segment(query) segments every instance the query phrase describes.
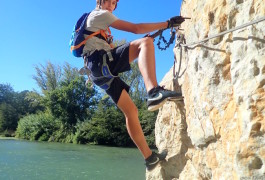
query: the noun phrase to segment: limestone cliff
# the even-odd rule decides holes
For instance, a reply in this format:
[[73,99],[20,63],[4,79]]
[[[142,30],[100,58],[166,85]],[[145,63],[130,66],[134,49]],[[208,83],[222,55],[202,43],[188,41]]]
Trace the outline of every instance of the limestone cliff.
[[[180,75],[177,83],[173,83],[172,68],[160,84],[172,89],[179,83],[184,97],[184,102],[167,102],[159,111],[156,123],[156,144],[159,150],[168,149],[169,153],[167,160],[152,171],[146,174],[146,179],[162,180],[181,179],[185,180],[202,179],[265,179],[265,20],[258,23],[211,40],[199,45],[188,47],[186,52],[183,47]],[[265,16],[265,0],[184,0],[181,9],[182,16],[191,17],[191,20],[186,20],[182,26],[187,43],[194,42],[247,23]],[[180,61],[180,48],[176,47],[174,51],[177,61],[175,69],[177,72]]]

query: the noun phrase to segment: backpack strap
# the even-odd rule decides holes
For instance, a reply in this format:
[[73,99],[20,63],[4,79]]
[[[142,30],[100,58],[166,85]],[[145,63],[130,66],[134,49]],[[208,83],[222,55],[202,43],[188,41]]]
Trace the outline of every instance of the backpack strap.
[[[105,37],[100,33],[94,36],[98,38],[99,38],[106,41]],[[84,34],[86,35],[90,35],[94,33],[93,31],[84,30]]]
[[91,34],[85,38],[82,42],[75,46],[71,46],[70,50],[71,48],[71,52],[72,51],[79,48],[86,43],[87,40],[92,37],[96,35],[100,34],[100,30],[98,31],[97,31]]
[[107,37],[106,33],[102,30],[100,30],[95,32],[87,31],[86,30],[86,34],[89,34],[89,36],[88,36],[83,40],[85,41],[83,41],[79,44],[75,46],[71,46],[71,49],[70,47],[71,51],[72,51],[79,48],[83,45],[85,44],[88,39],[93,37],[94,36],[95,36],[106,41],[107,41]]
[[111,32],[109,28],[108,29],[108,33],[110,34],[105,34],[107,33],[103,30],[99,30],[95,32],[86,30],[84,30],[84,34],[88,35],[85,39],[85,40],[81,42],[81,43],[76,46],[71,46],[71,51],[79,48],[83,45],[85,44],[88,39],[93,37],[94,36],[101,39],[106,41],[111,47],[112,49],[113,47],[112,43],[109,43],[108,40],[108,36],[111,36]]
[[108,26],[107,32],[108,30],[108,34],[103,30],[101,30],[101,34],[105,39],[105,41],[109,44],[111,48],[114,48],[113,43],[112,45],[113,38],[111,34],[110,28]]

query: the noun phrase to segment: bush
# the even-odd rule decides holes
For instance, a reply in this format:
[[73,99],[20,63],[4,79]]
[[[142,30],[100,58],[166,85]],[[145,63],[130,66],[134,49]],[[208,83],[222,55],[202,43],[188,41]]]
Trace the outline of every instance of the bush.
[[49,141],[52,141],[66,143],[72,143],[74,138],[74,134],[75,128],[73,126],[65,124],[62,124],[60,121],[60,124],[57,130],[55,131],[54,132],[52,136],[50,137]]
[[76,132],[74,138],[75,143],[83,144],[90,143],[102,145],[121,146],[130,146],[134,145],[128,134],[126,127],[125,119],[123,114],[118,110],[116,106],[107,106],[108,102],[102,101],[98,104],[98,109],[91,119],[87,120],[83,122],[78,122],[76,126]]
[[26,116],[19,120],[17,129],[16,133],[16,137],[25,139],[30,140],[48,141],[53,135],[54,132],[60,127],[60,123],[49,113],[43,113],[42,111],[42,113],[30,115]]
[[87,120],[83,122],[78,121],[76,128],[77,130],[74,137],[74,143],[81,144],[85,144],[89,143],[96,144],[108,144],[108,136],[109,132],[105,129],[101,127],[97,123],[97,122],[89,120]]
[[76,144],[85,144],[93,142],[93,141],[90,136],[89,133],[89,131],[90,133],[92,128],[90,122],[87,120],[86,120],[82,122],[80,121],[78,121],[76,125],[76,129],[77,129],[75,134],[73,142]]

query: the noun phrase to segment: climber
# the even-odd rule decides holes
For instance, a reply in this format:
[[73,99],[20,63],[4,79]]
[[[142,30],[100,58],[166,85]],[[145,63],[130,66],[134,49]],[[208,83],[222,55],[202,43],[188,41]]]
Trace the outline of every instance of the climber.
[[86,66],[91,72],[91,78],[95,84],[104,89],[116,104],[119,109],[123,112],[126,118],[126,126],[130,136],[144,157],[146,166],[148,170],[153,169],[158,163],[166,158],[167,152],[157,153],[151,151],[146,141],[138,118],[138,111],[136,106],[128,94],[129,90],[129,86],[118,77],[118,74],[130,70],[130,64],[138,57],[138,66],[143,77],[148,96],[147,102],[148,110],[152,111],[156,110],[163,105],[168,98],[178,98],[182,99],[182,94],[173,91],[167,90],[159,86],[157,82],[155,68],[155,57],[153,41],[153,37],[146,37],[139,39],[133,41],[114,48],[111,41],[112,37],[110,32],[109,27],[137,34],[142,34],[151,32],[156,30],[174,27],[179,25],[185,20],[178,17],[170,18],[168,21],[156,23],[146,23],[136,24],[119,19],[111,13],[117,8],[118,0],[96,0],[97,6],[89,15],[86,24],[86,30],[93,33],[99,30],[104,30],[103,35],[102,33],[92,37],[87,40],[83,50],[83,56]]

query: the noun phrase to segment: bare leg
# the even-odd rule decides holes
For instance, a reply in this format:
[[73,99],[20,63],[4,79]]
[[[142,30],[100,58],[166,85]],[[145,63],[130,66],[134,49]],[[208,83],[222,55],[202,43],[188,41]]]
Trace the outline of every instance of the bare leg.
[[[140,39],[131,42],[129,52],[129,63],[133,62],[138,57],[138,64],[139,68],[144,80],[147,92],[148,91],[157,86],[156,72],[155,61],[155,52],[153,42],[153,38],[148,37]],[[137,108],[129,96],[129,95],[124,89],[117,104],[118,106],[124,114],[126,118],[126,124],[129,135],[136,145],[141,152],[145,159],[149,157],[152,153],[146,141],[139,121],[138,114],[138,110]]]
[[133,62],[138,56],[138,64],[139,68],[144,80],[147,92],[148,91],[152,89],[152,88],[157,86],[158,85],[156,77],[155,55],[155,51],[153,42],[153,38],[147,37],[145,38],[139,39],[131,42],[130,44],[129,55],[129,59],[130,63]]
[[138,116],[138,110],[137,108],[131,99],[127,91],[123,90],[118,102],[117,105],[121,110],[124,114],[126,118],[126,126],[129,134],[131,138],[134,142],[138,148],[141,152],[145,159],[149,157],[152,153],[145,139],[144,134],[141,127]]

